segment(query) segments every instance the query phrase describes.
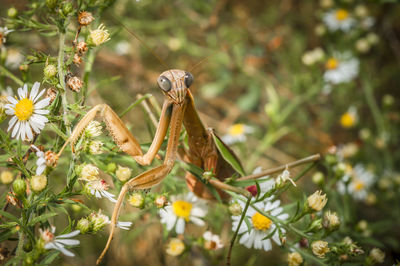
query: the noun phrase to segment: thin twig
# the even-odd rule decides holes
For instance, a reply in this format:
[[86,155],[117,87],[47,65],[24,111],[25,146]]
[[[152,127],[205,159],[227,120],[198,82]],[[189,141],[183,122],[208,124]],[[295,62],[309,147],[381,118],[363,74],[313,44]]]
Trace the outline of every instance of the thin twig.
[[227,256],[227,266],[230,266],[231,254],[234,244],[235,241],[239,231],[239,229],[243,221],[246,214],[247,210],[250,205],[251,198],[248,198],[246,204],[239,222],[236,230],[234,234],[230,243],[230,245]]
[[322,155],[318,154],[314,154],[305,158],[286,164],[281,166],[266,170],[259,172],[261,173],[254,174],[236,179],[236,181],[254,180],[268,175],[283,171],[283,170],[291,168],[307,163],[316,161],[320,159]]

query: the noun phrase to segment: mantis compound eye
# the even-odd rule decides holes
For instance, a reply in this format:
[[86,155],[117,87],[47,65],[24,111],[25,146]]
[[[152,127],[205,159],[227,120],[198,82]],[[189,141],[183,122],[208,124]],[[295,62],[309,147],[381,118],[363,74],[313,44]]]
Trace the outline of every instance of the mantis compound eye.
[[160,76],[157,81],[158,84],[160,88],[161,89],[166,92],[170,91],[172,87],[170,80],[164,76]]
[[194,80],[194,78],[192,74],[188,72],[186,72],[185,75],[184,79],[186,87],[189,88],[192,84]]

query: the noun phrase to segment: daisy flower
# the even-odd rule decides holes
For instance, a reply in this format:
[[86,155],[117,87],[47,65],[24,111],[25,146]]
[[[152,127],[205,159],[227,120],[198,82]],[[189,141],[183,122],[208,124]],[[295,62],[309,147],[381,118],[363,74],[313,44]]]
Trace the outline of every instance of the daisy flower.
[[[369,189],[373,184],[375,180],[373,173],[366,169],[362,165],[358,164],[353,169],[351,177],[349,182],[347,188],[348,193],[358,200],[364,200],[367,198]],[[341,180],[338,184],[338,189],[339,193],[344,194],[346,193],[346,184]]]
[[323,17],[323,21],[327,27],[330,31],[335,31],[340,30],[344,32],[348,32],[355,24],[356,23],[355,19],[351,17],[350,13],[347,10],[343,9],[338,9],[327,12]]
[[342,54],[337,54],[326,61],[325,66],[326,70],[323,77],[326,82],[334,84],[349,82],[357,76],[359,72],[359,61],[348,53]]
[[246,140],[246,134],[250,134],[250,133],[254,132],[253,128],[243,124],[234,124],[228,128],[228,132],[226,135],[222,136],[222,141],[227,144],[231,144],[239,142],[245,142]]
[[66,245],[71,246],[79,245],[81,241],[73,239],[67,239],[76,236],[81,232],[78,230],[76,230],[70,233],[61,235],[55,237],[54,235],[56,227],[52,226],[50,230],[48,229],[44,229],[46,230],[39,229],[40,234],[41,238],[44,242],[44,248],[47,249],[54,249],[58,250],[64,254],[64,255],[72,257],[76,255],[74,254],[65,248]]
[[350,128],[354,126],[357,122],[358,119],[357,110],[354,106],[352,106],[341,116],[340,121],[340,123],[343,128]]
[[176,198],[172,197],[171,200],[172,204],[165,207],[159,210],[159,212],[161,219],[161,223],[165,224],[168,231],[175,227],[176,234],[183,234],[185,229],[185,224],[188,222],[192,222],[198,226],[202,226],[206,223],[201,219],[205,216],[207,212],[202,205],[200,201],[194,194],[190,192],[183,198]]
[[6,66],[12,69],[17,69],[23,61],[24,60],[24,56],[16,49],[8,49],[5,63]]
[[104,197],[114,203],[117,202],[114,198],[116,196],[106,191],[110,188],[109,187],[105,180],[101,179],[102,180],[93,180],[86,183],[85,188],[93,195],[97,198],[101,198]]
[[167,245],[166,248],[166,253],[172,256],[178,256],[182,254],[185,248],[185,244],[180,239],[176,238],[171,238],[171,239]]
[[[108,216],[104,214],[103,215],[101,210],[100,210],[96,213],[94,212],[89,215],[89,220],[91,224],[91,227],[94,232],[96,232],[102,229],[105,225],[110,224],[111,224],[111,222]],[[129,230],[129,229],[132,224],[132,222],[126,222],[118,221],[117,223],[117,227],[124,230]]]
[[219,236],[215,234],[211,234],[213,233],[210,231],[206,231],[203,235],[204,241],[205,239],[204,247],[209,250],[214,250],[222,248],[224,246]]
[[37,167],[36,171],[36,175],[41,175],[44,171],[45,170],[47,165],[46,166],[46,161],[44,152],[39,149],[39,148],[34,145],[31,145],[31,146],[36,152],[36,154],[38,158],[36,162]]
[[[239,242],[248,248],[263,249],[267,251],[272,249],[271,239],[264,239],[272,233],[272,240],[279,245],[281,245],[281,243],[276,225],[268,218],[258,212],[250,205],[245,215],[245,219],[247,219],[248,223],[244,222],[240,225],[238,233],[241,235]],[[280,205],[280,200],[273,201],[273,197],[266,198],[266,200],[252,204],[257,208],[260,209],[281,220],[286,220],[289,216],[287,213],[282,213],[283,209]],[[236,232],[241,217],[239,216],[232,216],[232,230]],[[243,209],[245,206],[245,202],[239,201]],[[280,229],[284,233],[284,229]]]
[[19,100],[10,96],[6,98],[10,103],[5,106],[7,115],[14,115],[9,122],[8,132],[14,127],[11,136],[24,140],[33,140],[33,134],[32,129],[35,133],[39,134],[49,120],[43,115],[49,114],[49,110],[42,109],[50,104],[50,99],[46,98],[39,101],[39,98],[44,94],[45,90],[39,91],[40,82],[35,82],[30,92],[28,94],[28,88],[27,84],[18,89]]
[[8,28],[6,27],[0,27],[0,48],[4,42],[5,44],[6,42],[6,36],[10,33],[14,31],[12,30],[8,30]]

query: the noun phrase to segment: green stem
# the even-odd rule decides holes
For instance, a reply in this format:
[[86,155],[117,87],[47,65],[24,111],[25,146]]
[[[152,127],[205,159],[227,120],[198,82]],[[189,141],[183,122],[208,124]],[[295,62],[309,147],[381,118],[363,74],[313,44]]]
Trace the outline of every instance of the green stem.
[[231,256],[231,252],[234,245],[234,243],[238,234],[238,232],[243,221],[249,206],[250,206],[251,198],[248,198],[246,204],[239,222],[236,230],[234,234],[230,243],[230,246],[228,251],[227,260],[227,266],[231,265],[230,264]]
[[118,116],[121,118],[133,108],[137,105],[141,103],[144,100],[151,97],[153,95],[149,94],[145,94],[144,96],[137,100],[133,103],[125,110]]
[[67,100],[65,78],[65,74],[63,64],[64,66],[64,53],[65,47],[64,49],[65,43],[65,33],[64,33],[60,31],[59,34],[59,44],[58,65],[58,71],[60,84],[62,88],[62,93],[61,91],[62,98],[63,114],[63,118],[65,126],[66,126],[68,135],[72,134],[71,133],[70,124],[68,120],[67,113],[68,113],[67,106],[68,105]]
[[82,94],[83,98],[82,105],[84,104],[87,98],[88,91],[88,87],[90,75],[91,74],[96,52],[94,49],[90,49],[88,52],[87,59],[85,64],[84,73],[83,83]]
[[1,64],[0,67],[0,72],[5,76],[9,77],[11,79],[20,86],[23,86],[24,84],[24,82],[20,79],[17,77],[3,66]]

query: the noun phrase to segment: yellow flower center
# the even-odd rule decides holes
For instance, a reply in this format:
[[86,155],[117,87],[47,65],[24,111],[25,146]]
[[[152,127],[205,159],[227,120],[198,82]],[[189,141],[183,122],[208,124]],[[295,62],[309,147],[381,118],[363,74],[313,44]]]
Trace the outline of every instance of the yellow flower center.
[[33,101],[27,98],[24,98],[17,103],[15,107],[15,114],[20,121],[24,121],[29,119],[33,113],[34,109]]
[[185,245],[184,244],[181,240],[174,238],[173,240],[172,238],[167,247],[167,252],[169,255],[176,256],[180,255],[184,250],[185,249]]
[[256,228],[258,230],[265,231],[263,230],[268,230],[272,224],[272,221],[263,215],[257,212],[257,213],[252,216],[252,221],[254,228]]
[[365,185],[362,181],[358,180],[356,180],[353,182],[355,191],[359,191],[363,189],[365,186]]
[[189,221],[189,217],[193,206],[192,204],[186,201],[179,200],[174,202],[172,208],[173,206],[173,211],[177,217],[183,218],[187,221]]
[[347,112],[346,113],[342,115],[340,121],[341,125],[345,128],[349,128],[353,126],[355,123],[355,119],[354,115],[350,114],[352,113]]
[[234,136],[243,135],[245,130],[245,126],[242,124],[236,124],[232,126],[231,126],[229,130],[229,134],[232,136]]
[[348,18],[349,16],[349,12],[347,10],[343,9],[340,9],[336,11],[335,15],[337,20],[342,21]]
[[332,70],[337,68],[339,64],[338,60],[334,58],[330,58],[330,60],[329,58],[325,65],[325,68],[329,70]]

